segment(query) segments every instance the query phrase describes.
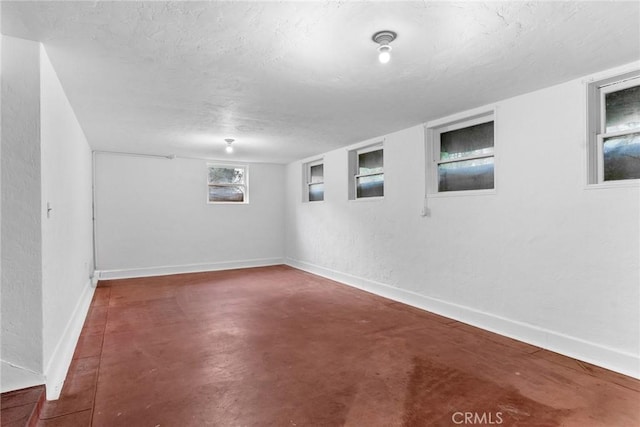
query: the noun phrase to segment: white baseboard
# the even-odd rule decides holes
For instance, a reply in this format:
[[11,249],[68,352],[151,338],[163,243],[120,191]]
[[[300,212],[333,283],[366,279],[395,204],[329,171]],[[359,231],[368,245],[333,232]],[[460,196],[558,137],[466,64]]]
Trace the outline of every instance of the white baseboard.
[[147,267],[130,269],[108,270],[103,270],[99,271],[99,279],[103,280],[133,278],[159,276],[188,273],[214,271],[279,265],[284,263],[284,258],[264,258],[262,259],[257,259],[194,264],[166,266]]
[[91,303],[95,289],[92,278],[86,284],[84,289],[75,307],[72,315],[64,331],[60,340],[56,346],[45,370],[46,400],[55,400],[59,398],[79,338]]
[[3,393],[44,384],[44,375],[23,367],[15,365],[2,359],[0,369],[0,392]]
[[348,274],[290,258],[286,258],[285,263],[290,266],[358,288],[377,295],[437,314],[511,338],[558,353],[636,378],[640,379],[640,357],[635,354],[625,352],[554,331],[477,310],[472,308],[441,300]]

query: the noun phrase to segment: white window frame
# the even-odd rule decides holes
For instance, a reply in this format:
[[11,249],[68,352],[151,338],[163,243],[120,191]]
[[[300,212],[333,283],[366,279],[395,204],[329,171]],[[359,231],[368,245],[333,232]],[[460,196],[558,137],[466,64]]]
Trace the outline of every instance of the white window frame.
[[616,76],[591,82],[587,85],[587,145],[587,184],[602,187],[626,185],[638,185],[640,179],[629,179],[604,181],[604,157],[603,146],[605,138],[617,137],[639,132],[639,128],[606,133],[606,95],[610,93],[640,85],[640,70]]
[[[218,205],[244,205],[249,204],[249,166],[245,164],[225,163],[206,163],[206,172],[207,170],[206,181],[207,186],[206,189],[206,198],[207,204]],[[210,168],[240,168],[244,169],[244,184],[235,184],[221,183],[213,184],[209,182],[209,172]],[[241,202],[217,201],[209,201],[209,187],[213,185],[234,187],[239,186],[244,187],[244,200]]]
[[[495,194],[497,186],[497,145],[497,134],[496,113],[495,109],[484,110],[480,111],[474,111],[469,113],[465,113],[431,122],[426,124],[426,144],[427,184],[426,182],[427,194],[431,197],[448,197],[470,195],[482,195]],[[479,189],[452,191],[439,191],[439,184],[438,165],[443,164],[457,162],[468,160],[480,159],[483,158],[494,158],[494,187],[490,189]],[[441,148],[441,140],[440,135],[447,132],[461,129],[484,123],[488,123],[493,121],[494,127],[494,138],[493,153],[471,156],[465,156],[453,159],[440,160]]]
[[[350,174],[349,175],[349,200],[379,200],[384,198],[384,141],[377,142],[377,143],[354,149],[349,151]],[[372,176],[383,175],[383,196],[359,197],[357,195],[357,186],[358,178]],[[381,150],[383,153],[382,172],[378,172],[366,174],[358,174],[359,168],[359,155],[371,152]]]
[[[324,201],[324,188],[323,191],[323,200],[316,200],[312,201],[309,197],[311,185],[324,184],[324,160],[325,159],[321,158],[316,160],[308,162],[304,164],[304,187],[303,202],[308,202],[312,203]],[[323,165],[323,181],[319,182],[311,183],[311,167],[319,165]]]

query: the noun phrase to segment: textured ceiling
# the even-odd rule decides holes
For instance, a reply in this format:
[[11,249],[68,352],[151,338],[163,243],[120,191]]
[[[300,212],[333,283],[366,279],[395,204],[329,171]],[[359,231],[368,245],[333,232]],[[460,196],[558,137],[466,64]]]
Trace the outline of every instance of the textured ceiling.
[[[224,158],[224,138],[236,138],[234,158],[248,161],[289,162],[460,111],[640,59],[640,2],[329,2],[2,2],[2,34],[42,41],[93,149]],[[398,32],[389,65],[378,64],[372,34],[385,28]]]

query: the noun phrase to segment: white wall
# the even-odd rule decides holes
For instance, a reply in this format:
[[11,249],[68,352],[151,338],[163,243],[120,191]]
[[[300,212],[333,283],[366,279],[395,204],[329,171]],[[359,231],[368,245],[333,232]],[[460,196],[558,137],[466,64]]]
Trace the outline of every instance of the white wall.
[[[2,379],[2,370],[6,363],[1,360],[2,352],[2,332],[2,310],[1,306],[2,296],[2,252],[1,235],[2,213],[2,199],[1,195],[3,192],[1,191],[2,187],[2,148],[1,144],[2,138],[2,116],[1,111],[2,97],[0,93],[0,392],[1,391],[3,382]],[[0,81],[1,83],[3,74],[1,65],[2,61],[2,43],[3,37],[0,33]],[[1,84],[0,86],[0,91],[1,93]]]
[[[47,383],[48,398],[57,397],[65,377],[93,291],[91,279],[93,272],[92,189],[92,155],[88,143],[43,47],[41,47],[41,152],[42,196],[41,200],[42,222],[42,275],[43,361]],[[52,209],[47,216],[47,208]]]
[[496,103],[497,191],[492,195],[429,198],[430,217],[420,217],[424,194],[424,131],[421,125],[385,136],[385,198],[377,201],[347,201],[347,149],[339,149],[325,154],[325,202],[301,203],[302,161],[287,165],[286,253],[290,264],[442,314],[634,376],[640,377],[640,190],[638,184],[614,188],[587,189],[585,173],[585,81],[577,80]]
[[284,223],[283,219],[284,193],[284,165],[249,164],[250,203],[245,205],[207,205],[207,169],[205,160],[155,158],[97,153],[95,167],[96,185],[97,267],[101,272],[101,277],[126,277],[282,263],[284,249]]
[[[91,151],[45,51],[39,43],[2,36],[2,222],[1,226],[2,280],[2,392],[46,383],[47,399],[58,398],[93,292],[90,277],[92,273],[91,180]],[[47,217],[47,205],[53,209]]]
[[2,128],[1,143],[2,197],[1,234],[2,274],[1,278],[2,298],[1,306],[2,352],[2,391],[30,386],[43,383],[42,278],[41,252],[42,248],[40,205],[41,186],[40,163],[41,155],[40,150],[39,47],[38,43],[7,37],[2,37]]

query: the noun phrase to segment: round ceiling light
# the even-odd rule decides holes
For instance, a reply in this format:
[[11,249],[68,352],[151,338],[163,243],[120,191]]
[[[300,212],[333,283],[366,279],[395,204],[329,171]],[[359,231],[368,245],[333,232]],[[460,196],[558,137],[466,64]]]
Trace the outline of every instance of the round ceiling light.
[[228,138],[224,140],[227,144],[225,150],[227,153],[231,153],[233,152],[233,148],[231,145],[234,141],[234,139],[232,138]]
[[379,44],[378,51],[379,53],[378,58],[381,63],[385,64],[389,62],[391,57],[390,53],[392,49],[389,43],[396,39],[397,33],[388,30],[384,30],[375,33],[372,37],[373,41]]

